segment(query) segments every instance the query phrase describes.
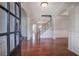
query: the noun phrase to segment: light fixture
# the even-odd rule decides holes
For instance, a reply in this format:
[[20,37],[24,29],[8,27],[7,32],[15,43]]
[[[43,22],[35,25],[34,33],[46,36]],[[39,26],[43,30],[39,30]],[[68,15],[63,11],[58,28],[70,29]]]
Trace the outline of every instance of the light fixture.
[[42,25],[39,25],[40,30],[42,27]]
[[46,2],[42,2],[41,5],[44,9],[45,8],[48,6],[48,3]]

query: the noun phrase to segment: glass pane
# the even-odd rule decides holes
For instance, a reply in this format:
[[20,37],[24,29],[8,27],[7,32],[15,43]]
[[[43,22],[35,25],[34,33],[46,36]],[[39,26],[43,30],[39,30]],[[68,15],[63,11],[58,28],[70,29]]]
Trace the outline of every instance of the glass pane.
[[1,36],[0,39],[0,56],[6,56],[7,54],[7,36]]
[[1,5],[7,9],[7,2],[0,2],[0,6]]
[[17,25],[17,31],[19,31],[19,20],[18,19],[16,20],[17,24],[16,27]]
[[15,19],[11,14],[10,16],[10,32],[14,32],[15,28]]
[[10,50],[11,52],[14,48],[14,41],[15,43],[14,38],[14,34],[11,34],[10,37]]
[[2,54],[2,37],[0,37],[0,57]]
[[16,4],[17,15],[19,18],[19,8]]
[[10,10],[14,15],[14,3],[12,2],[10,2]]
[[19,33],[17,33],[16,38],[16,45],[20,44],[19,43]]
[[0,33],[4,33],[7,32],[7,12],[6,12],[2,9],[0,9]]

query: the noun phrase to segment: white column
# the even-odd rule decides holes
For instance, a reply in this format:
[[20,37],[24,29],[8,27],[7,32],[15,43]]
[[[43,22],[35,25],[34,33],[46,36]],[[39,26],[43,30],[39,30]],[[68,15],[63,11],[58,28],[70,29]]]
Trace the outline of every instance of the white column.
[[33,34],[32,39],[33,43],[35,43],[36,35],[36,24],[33,24]]
[[54,17],[52,18],[53,28],[53,39],[56,39],[56,34],[55,27],[55,23],[56,21]]
[[30,40],[31,39],[30,28],[30,19],[31,18],[27,17],[27,24],[28,22],[27,27],[27,40]]

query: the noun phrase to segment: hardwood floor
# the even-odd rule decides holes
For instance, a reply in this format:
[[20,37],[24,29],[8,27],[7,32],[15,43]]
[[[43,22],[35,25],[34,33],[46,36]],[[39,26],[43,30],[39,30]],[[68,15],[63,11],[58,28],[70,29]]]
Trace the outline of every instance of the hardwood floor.
[[68,42],[66,38],[62,39],[55,39],[57,40],[49,39],[45,39],[35,40],[35,42],[34,42],[31,40],[27,41],[29,40],[24,39],[22,43],[21,50],[21,55],[24,56],[75,56],[77,55],[73,53],[68,50],[67,51],[68,43]]

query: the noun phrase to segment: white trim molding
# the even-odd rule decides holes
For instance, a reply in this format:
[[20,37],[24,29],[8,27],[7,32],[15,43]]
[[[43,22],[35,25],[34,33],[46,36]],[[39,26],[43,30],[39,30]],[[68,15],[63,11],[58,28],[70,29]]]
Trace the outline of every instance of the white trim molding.
[[68,50],[74,53],[79,56],[79,53],[76,51],[72,49],[68,48]]

